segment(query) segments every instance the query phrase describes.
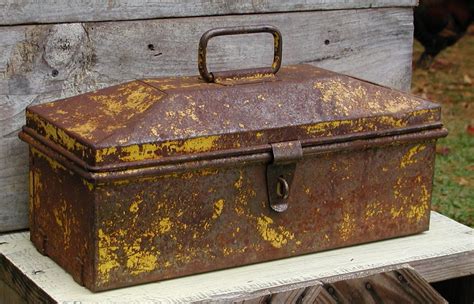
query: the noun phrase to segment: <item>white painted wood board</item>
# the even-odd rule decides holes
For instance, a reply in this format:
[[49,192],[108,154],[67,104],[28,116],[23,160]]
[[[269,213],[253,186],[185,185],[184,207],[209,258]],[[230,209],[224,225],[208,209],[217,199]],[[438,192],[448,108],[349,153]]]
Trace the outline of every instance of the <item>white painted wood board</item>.
[[107,1],[103,0],[95,1],[82,0],[68,1],[42,0],[0,0],[0,25],[43,23],[80,22],[89,21],[124,20],[149,19],[169,17],[180,17],[263,13],[324,10],[387,7],[411,7],[417,4],[417,0],[296,0],[288,1],[250,0],[187,0],[183,1],[169,0],[121,0]]
[[392,269],[398,265],[409,264],[422,276],[430,282],[474,274],[474,230],[432,211],[430,230],[421,234],[301,256],[253,265],[213,272],[93,294],[73,281],[71,277],[48,258],[39,254],[28,239],[29,233],[19,233],[0,236],[0,243],[7,242],[0,246],[0,254],[4,256],[40,289],[59,302],[71,303],[77,301],[83,304],[90,303],[170,303],[217,300],[221,299],[232,300],[246,299],[272,292],[284,292],[304,286],[315,285],[320,278],[330,282],[332,278],[353,277],[355,273],[369,274],[380,268]]
[[[0,191],[0,231],[27,228],[26,202],[27,198],[27,147],[17,138],[17,134],[24,122],[24,109],[27,105],[45,102],[74,95],[137,78],[178,75],[197,75],[197,43],[202,33],[213,27],[267,23],[276,25],[283,33],[283,64],[308,63],[403,90],[409,90],[411,79],[412,46],[413,38],[413,17],[411,8],[398,7],[373,9],[316,11],[279,14],[257,14],[249,15],[161,19],[134,21],[12,26],[0,27]],[[271,64],[272,52],[271,35],[257,34],[238,37],[221,37],[211,40],[209,48],[210,71],[241,67],[267,66]]]

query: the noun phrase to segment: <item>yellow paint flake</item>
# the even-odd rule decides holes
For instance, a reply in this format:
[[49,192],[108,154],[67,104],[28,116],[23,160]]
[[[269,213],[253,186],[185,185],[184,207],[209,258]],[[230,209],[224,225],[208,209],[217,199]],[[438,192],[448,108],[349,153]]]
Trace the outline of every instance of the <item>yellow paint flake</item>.
[[243,173],[242,171],[238,172],[240,173],[238,180],[234,183],[234,187],[237,189],[241,189],[241,188],[243,184]]
[[217,219],[221,214],[223,210],[224,204],[224,200],[222,199],[218,199],[214,204],[214,211],[212,217],[213,219]]
[[252,82],[261,81],[262,79],[269,78],[273,78],[276,76],[272,73],[256,73],[256,74],[240,76],[221,78],[223,77],[216,77],[215,82],[215,83],[222,84],[230,84],[242,82],[247,82],[245,83]]
[[392,207],[390,211],[390,212],[392,216],[392,219],[394,219],[400,216],[402,213],[404,209],[403,205],[402,207],[398,208],[399,209]]
[[353,122],[350,120],[341,120],[337,121],[322,122],[315,124],[302,127],[306,130],[307,134],[316,134],[323,133],[329,131],[331,131],[343,125],[351,125]]
[[70,244],[72,219],[68,215],[67,208],[68,210],[66,201],[62,200],[60,205],[58,209],[53,209],[53,213],[55,218],[55,220],[60,229],[62,233],[63,241],[63,245],[65,249],[69,248]]
[[35,148],[31,147],[31,149],[32,153],[38,157],[43,159],[47,161],[48,162],[50,167],[54,170],[61,169],[66,170],[66,168],[58,162],[55,160],[44,154],[40,151]]
[[368,219],[376,215],[378,215],[382,213],[381,204],[377,202],[373,202],[366,205],[365,214],[365,218]]
[[137,201],[133,201],[129,208],[129,211],[133,213],[136,213],[138,211],[139,207],[139,205],[144,201],[140,199],[135,200]]
[[112,246],[112,240],[110,236],[104,233],[102,229],[99,229],[98,232],[98,267],[97,269],[99,273],[100,277],[103,282],[107,282],[110,275],[110,271],[120,266],[117,254],[115,253],[118,248],[117,246]]
[[153,144],[142,144],[141,146],[137,145],[128,146],[126,147],[122,147],[122,152],[119,158],[124,161],[136,161],[148,159],[152,159],[156,157],[155,153],[159,148],[157,145]]
[[398,128],[405,127],[407,124],[407,122],[401,119],[396,118],[389,116],[380,116],[378,119],[381,124],[383,124],[387,125],[391,127],[400,127]]
[[161,219],[159,223],[159,230],[162,234],[167,232],[171,230],[172,224],[169,217],[167,217],[162,219]]
[[216,135],[212,136],[193,138],[186,140],[180,145],[175,145],[171,144],[169,147],[178,152],[193,153],[203,152],[207,152],[211,150],[215,147],[216,143],[220,136]]
[[351,218],[350,214],[345,212],[342,223],[339,226],[339,230],[340,236],[343,241],[347,241],[353,233],[355,228],[355,219]]
[[87,186],[88,190],[91,191],[94,189],[94,184],[85,179],[82,179],[83,184],[86,186]]
[[257,218],[257,229],[262,238],[266,241],[270,242],[271,245],[276,248],[280,248],[288,243],[288,239],[292,240],[294,238],[294,234],[283,228],[285,227],[280,226],[276,229],[271,227],[273,220],[269,217],[262,215]]
[[410,206],[408,211],[407,212],[407,218],[411,220],[414,219],[418,222],[424,217],[429,209],[430,195],[425,185],[421,185],[421,191],[420,204],[416,205],[412,205]]
[[422,151],[426,149],[426,146],[421,144],[419,144],[409,149],[409,151],[403,156],[400,164],[400,168],[404,168],[408,166],[409,165],[416,163],[417,160],[415,159],[414,158],[415,155]]
[[162,156],[157,154],[157,152],[166,150],[172,152],[182,152],[191,154],[203,152],[208,152],[212,150],[216,147],[216,141],[221,137],[216,135],[203,137],[192,138],[182,141],[172,141],[156,144],[149,143],[147,144],[126,146],[122,148],[122,155],[118,157],[124,161],[138,161],[142,160],[159,158]]
[[146,272],[151,272],[157,268],[157,256],[147,252],[139,251],[128,257],[126,266],[129,270],[131,274],[136,275]]
[[115,147],[108,147],[110,148],[106,148],[97,150],[96,155],[96,162],[98,162],[98,163],[103,161],[103,157],[106,156],[111,155],[117,152],[117,148]]
[[67,149],[71,151],[75,150],[80,151],[84,151],[85,147],[75,139],[70,136],[63,130],[57,128],[48,122],[43,120],[37,115],[28,111],[26,114],[27,119],[33,121],[38,125],[39,129],[43,129],[45,133],[45,137],[61,145]]

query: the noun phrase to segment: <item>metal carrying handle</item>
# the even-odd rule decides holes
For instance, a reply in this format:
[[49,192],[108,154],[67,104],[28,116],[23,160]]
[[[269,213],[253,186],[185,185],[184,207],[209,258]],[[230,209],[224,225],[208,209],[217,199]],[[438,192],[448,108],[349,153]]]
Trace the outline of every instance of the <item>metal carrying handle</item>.
[[232,27],[217,28],[212,29],[204,33],[199,41],[198,58],[198,67],[201,77],[208,82],[214,82],[214,75],[208,71],[206,59],[207,47],[208,41],[212,38],[218,36],[243,34],[260,33],[271,33],[274,38],[274,56],[271,71],[274,75],[277,73],[281,65],[282,55],[282,37],[280,31],[275,27],[271,25],[256,25],[252,26]]

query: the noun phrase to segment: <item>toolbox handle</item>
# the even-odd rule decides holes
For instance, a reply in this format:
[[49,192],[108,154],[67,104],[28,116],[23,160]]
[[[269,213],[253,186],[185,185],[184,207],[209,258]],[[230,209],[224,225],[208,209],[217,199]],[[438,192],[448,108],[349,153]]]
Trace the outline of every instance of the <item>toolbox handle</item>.
[[210,39],[217,36],[262,33],[272,33],[274,40],[274,53],[273,62],[271,68],[271,73],[276,74],[281,66],[282,54],[282,36],[280,31],[275,26],[269,25],[252,25],[248,26],[228,27],[216,28],[209,30],[203,34],[199,42],[198,57],[198,67],[201,77],[208,82],[214,82],[214,77],[213,73],[208,71],[206,62],[207,44]]

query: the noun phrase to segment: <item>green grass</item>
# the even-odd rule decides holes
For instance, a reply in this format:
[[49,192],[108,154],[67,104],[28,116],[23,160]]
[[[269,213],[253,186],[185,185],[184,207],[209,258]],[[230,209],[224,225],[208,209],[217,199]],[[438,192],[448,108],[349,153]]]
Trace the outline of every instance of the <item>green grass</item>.
[[[428,70],[415,69],[413,75],[412,89],[413,93],[442,104],[443,122],[449,131],[449,136],[438,141],[433,197],[433,209],[469,226],[474,227],[474,135],[466,131],[469,125],[474,126],[474,34],[466,36],[454,46],[442,52]],[[419,44],[415,42],[414,51],[414,58],[418,58],[422,48]]]

